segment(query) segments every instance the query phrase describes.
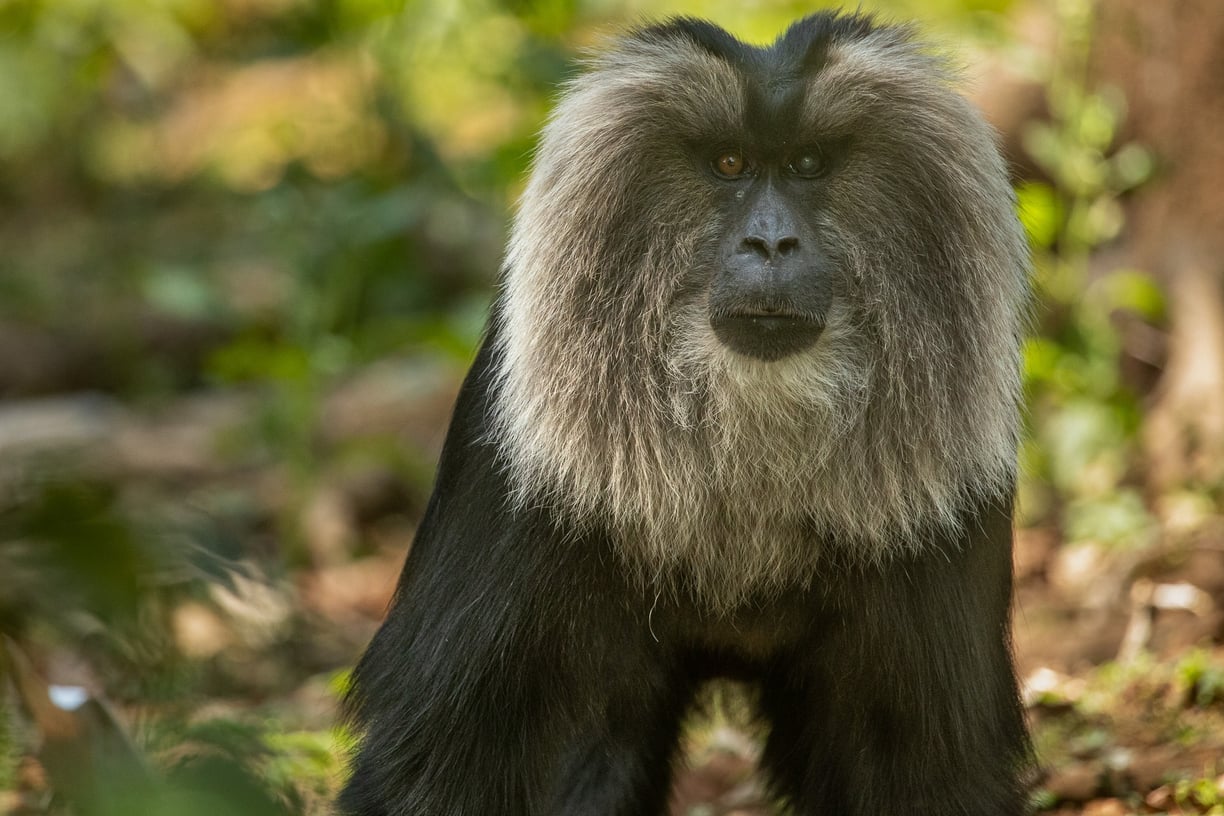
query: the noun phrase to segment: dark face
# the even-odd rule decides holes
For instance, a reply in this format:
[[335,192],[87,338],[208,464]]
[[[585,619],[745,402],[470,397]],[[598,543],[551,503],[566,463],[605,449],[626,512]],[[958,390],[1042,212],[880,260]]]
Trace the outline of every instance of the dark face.
[[677,21],[669,30],[682,34],[735,69],[746,107],[740,120],[721,132],[706,133],[694,157],[713,187],[724,231],[713,262],[714,274],[709,283],[709,321],[718,340],[737,354],[765,361],[779,360],[812,347],[822,335],[837,289],[836,243],[819,224],[821,211],[827,211],[830,186],[850,146],[848,136],[814,128],[804,121],[803,108],[810,79],[825,66],[830,37],[858,35],[853,21],[822,20],[820,29],[813,17],[813,32],[797,26],[768,48],[754,48],[736,40],[721,30],[698,21]]
[[709,293],[709,322],[719,340],[734,352],[766,361],[778,360],[812,346],[821,336],[833,297],[833,265],[821,249],[819,237],[809,219],[813,200],[829,167],[820,148],[812,144],[789,151],[723,151],[710,163],[714,183],[722,189],[722,203],[728,228],[719,247],[716,271]]

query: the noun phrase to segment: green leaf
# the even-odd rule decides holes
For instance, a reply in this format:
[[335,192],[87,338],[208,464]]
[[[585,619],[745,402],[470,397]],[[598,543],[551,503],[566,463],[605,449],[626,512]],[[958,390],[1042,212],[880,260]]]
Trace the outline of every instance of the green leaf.
[[1017,190],[1017,205],[1019,218],[1031,243],[1039,248],[1051,248],[1057,237],[1064,217],[1063,208],[1054,189],[1048,184],[1030,181],[1022,184]]

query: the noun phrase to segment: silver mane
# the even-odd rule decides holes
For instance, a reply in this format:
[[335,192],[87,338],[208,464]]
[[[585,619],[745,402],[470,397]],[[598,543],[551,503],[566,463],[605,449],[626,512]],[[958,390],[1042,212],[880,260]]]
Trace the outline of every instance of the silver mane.
[[610,529],[624,558],[650,581],[678,576],[715,609],[804,582],[831,548],[867,562],[921,549],[931,529],[956,525],[969,501],[1012,489],[1017,448],[1020,352],[1026,310],[1028,257],[1005,168],[988,125],[957,92],[946,64],[903,28],[886,27],[832,41],[824,65],[806,81],[801,120],[805,131],[850,140],[849,160],[829,180],[828,206],[810,215],[840,271],[828,326],[814,348],[772,363],[736,355],[713,337],[706,308],[712,251],[723,228],[709,181],[693,163],[688,145],[702,133],[735,131],[747,117],[739,68],[686,39],[631,35],[598,58],[570,85],[545,128],[510,239],[501,305],[493,440],[503,449],[518,502],[551,506],[568,517]]

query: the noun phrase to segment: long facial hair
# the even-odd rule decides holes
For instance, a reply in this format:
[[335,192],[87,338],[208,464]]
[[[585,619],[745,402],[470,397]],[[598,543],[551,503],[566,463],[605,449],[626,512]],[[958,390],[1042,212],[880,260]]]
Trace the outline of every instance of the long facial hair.
[[809,215],[838,271],[829,323],[814,348],[771,363],[740,356],[721,345],[710,328],[706,301],[724,225],[711,184],[691,145],[749,127],[743,68],[691,40],[648,29],[624,39],[571,84],[545,129],[510,242],[502,301],[493,439],[502,447],[519,502],[547,505],[576,525],[597,524],[612,532],[625,559],[644,579],[666,584],[676,578],[717,610],[806,581],[831,553],[867,562],[921,549],[933,529],[957,525],[968,503],[1012,489],[1017,441],[1020,343],[1026,302],[1027,256],[1005,171],[988,127],[952,87],[946,66],[902,28],[862,25],[828,36],[819,69],[804,79],[800,119],[806,131],[847,144],[845,163],[827,179],[827,204]]

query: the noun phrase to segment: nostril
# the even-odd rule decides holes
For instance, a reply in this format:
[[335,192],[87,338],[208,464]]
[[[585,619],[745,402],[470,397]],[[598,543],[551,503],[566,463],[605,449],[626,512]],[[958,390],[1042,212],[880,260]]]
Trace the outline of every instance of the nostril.
[[777,243],[777,254],[784,256],[793,252],[798,248],[799,242],[796,237],[786,237],[781,239]]
[[771,257],[771,253],[769,245],[764,238],[756,236],[746,236],[742,243],[742,251],[744,251],[759,255],[761,257],[767,259]]

